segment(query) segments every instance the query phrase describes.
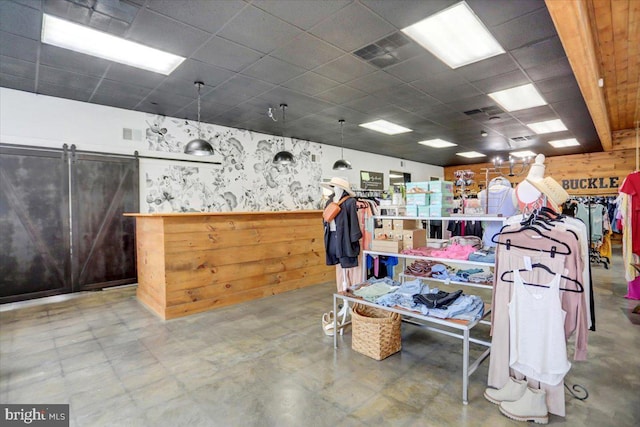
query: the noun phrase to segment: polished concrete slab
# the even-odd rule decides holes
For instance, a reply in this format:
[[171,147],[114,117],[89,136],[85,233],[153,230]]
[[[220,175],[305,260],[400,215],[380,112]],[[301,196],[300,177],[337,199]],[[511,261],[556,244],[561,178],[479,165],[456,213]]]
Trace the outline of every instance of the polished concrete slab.
[[[276,296],[171,321],[161,321],[136,301],[135,286],[0,307],[0,403],[69,403],[72,426],[486,426],[508,426],[520,424],[501,415],[497,407],[482,397],[486,382],[488,360],[471,378],[468,405],[461,404],[461,341],[403,324],[403,351],[379,362],[350,350],[350,329],[340,339],[340,347],[334,351],[332,338],[322,334],[321,314],[331,308],[334,284],[326,283]],[[632,426],[640,419],[640,356],[640,314],[630,313],[639,302],[626,300],[621,258],[616,256],[610,270],[594,265],[597,329],[589,335],[589,361],[574,363],[566,379],[568,384],[581,384],[589,390],[589,398],[583,402],[567,395],[567,417],[550,417],[550,424],[573,426]],[[476,333],[481,337],[488,335],[484,325]],[[472,355],[478,356],[482,349],[472,345]]]

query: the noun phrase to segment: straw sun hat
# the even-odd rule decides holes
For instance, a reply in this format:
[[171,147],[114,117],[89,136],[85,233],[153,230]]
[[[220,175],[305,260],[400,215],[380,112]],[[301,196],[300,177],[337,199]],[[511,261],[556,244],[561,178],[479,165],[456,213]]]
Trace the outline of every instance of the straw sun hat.
[[351,196],[355,196],[355,192],[351,191],[350,185],[348,181],[342,178],[337,177],[333,177],[329,182],[324,182],[320,183],[320,186],[329,190],[333,191],[335,187],[341,188],[345,191]]
[[534,186],[539,191],[556,207],[556,211],[569,197],[569,195],[563,187],[555,180],[552,177],[548,176],[540,180],[534,180],[527,178],[527,182]]

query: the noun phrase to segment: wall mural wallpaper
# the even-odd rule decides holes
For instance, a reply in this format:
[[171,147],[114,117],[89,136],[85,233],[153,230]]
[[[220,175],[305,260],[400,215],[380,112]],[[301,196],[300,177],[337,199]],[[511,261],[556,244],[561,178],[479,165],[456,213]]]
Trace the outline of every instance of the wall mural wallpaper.
[[[322,145],[304,140],[285,138],[284,147],[294,155],[296,162],[291,165],[278,166],[271,163],[273,156],[282,149],[283,138],[250,131],[201,123],[201,137],[210,142],[214,149],[214,160],[222,163],[221,165],[199,164],[174,160],[140,160],[140,171],[145,180],[141,188],[143,194],[141,208],[147,212],[214,212],[237,211],[267,211],[320,209],[321,190],[318,184],[321,180],[321,163],[311,161],[322,157]],[[186,143],[198,136],[197,123],[180,119],[148,114],[146,118],[147,125],[146,136],[149,151],[182,153]]]

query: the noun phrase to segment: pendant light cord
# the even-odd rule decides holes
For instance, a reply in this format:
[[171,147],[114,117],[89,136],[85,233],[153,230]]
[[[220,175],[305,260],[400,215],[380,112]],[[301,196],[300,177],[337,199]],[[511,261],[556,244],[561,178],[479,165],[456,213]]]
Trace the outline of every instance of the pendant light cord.
[[200,122],[201,106],[201,102],[200,98],[201,88],[203,84],[202,82],[196,82],[198,95],[197,98],[197,107],[198,127],[198,138],[201,139],[201,126]]
[[343,134],[343,128],[344,120],[339,120],[341,127],[341,159],[344,159],[344,151]]

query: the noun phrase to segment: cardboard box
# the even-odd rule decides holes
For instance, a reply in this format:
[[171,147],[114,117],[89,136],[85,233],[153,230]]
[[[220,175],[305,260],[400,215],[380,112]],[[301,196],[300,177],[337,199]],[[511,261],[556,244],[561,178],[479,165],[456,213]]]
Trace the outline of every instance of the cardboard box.
[[422,205],[420,206],[428,205],[430,200],[429,195],[428,193],[416,193],[412,194],[408,193],[406,195],[406,205]]
[[393,253],[399,253],[403,248],[403,242],[396,240],[377,240],[373,239],[371,243],[371,250],[373,251]]
[[407,229],[414,229],[419,228],[419,223],[415,220],[395,220],[394,218],[393,223],[393,229],[401,231]]
[[453,182],[447,181],[430,181],[429,184],[429,191],[433,193],[453,193]]
[[419,216],[418,213],[418,206],[416,205],[407,205],[406,208],[406,215],[411,217],[415,217]]
[[393,221],[389,219],[382,219],[382,228],[386,230],[392,230],[393,228]]
[[435,197],[431,197],[430,200],[429,205],[433,207],[434,206],[453,206],[454,202],[454,198],[452,194],[440,193],[434,193]]
[[429,216],[432,217],[443,217],[450,216],[453,212],[453,207],[447,206],[433,206],[429,208]]
[[430,207],[428,206],[419,206],[418,209],[418,217],[429,217],[430,215]]
[[374,239],[391,239],[392,237],[392,230],[378,228],[374,230]]
[[426,230],[422,229],[417,229],[413,230],[403,230],[403,249],[411,249],[426,246]]
[[429,191],[429,182],[408,182],[410,183],[406,183],[406,194],[417,193],[428,193]]

